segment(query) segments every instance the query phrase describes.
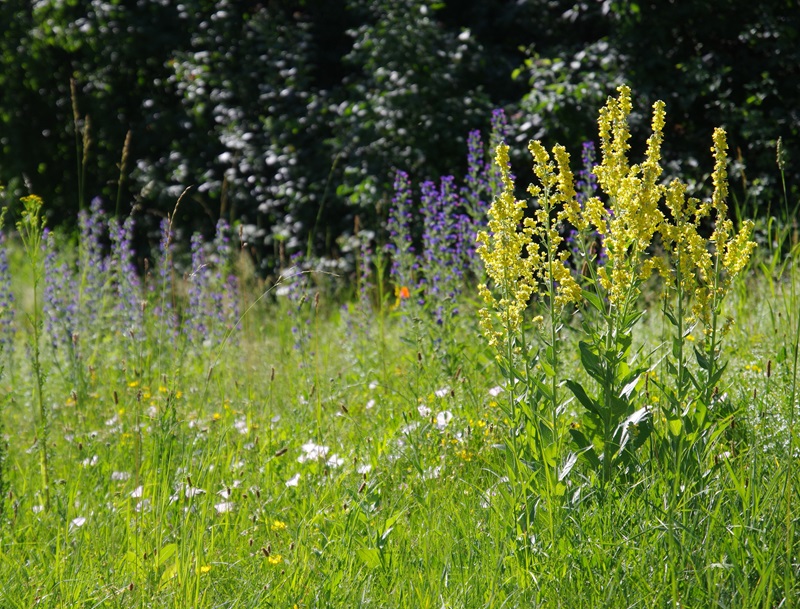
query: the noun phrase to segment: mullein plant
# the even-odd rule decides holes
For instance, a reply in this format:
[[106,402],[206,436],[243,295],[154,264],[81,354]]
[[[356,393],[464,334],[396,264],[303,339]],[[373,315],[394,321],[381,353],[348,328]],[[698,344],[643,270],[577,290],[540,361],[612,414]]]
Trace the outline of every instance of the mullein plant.
[[[610,98],[599,114],[599,127],[602,161],[594,170],[599,188],[607,196],[604,204],[598,196],[587,199],[582,208],[576,199],[568,208],[568,219],[578,232],[579,266],[588,276],[588,284],[584,292],[584,301],[588,307],[583,326],[585,338],[579,342],[580,361],[585,371],[594,382],[594,391],[588,390],[576,380],[570,379],[565,382],[583,409],[570,430],[574,443],[605,486],[620,472],[629,471],[636,466],[638,449],[645,443],[652,429],[648,406],[639,402],[647,371],[647,360],[632,348],[635,328],[644,313],[639,305],[642,287],[657,266],[651,252],[653,241],[664,220],[658,204],[662,196],[660,154],[665,115],[663,101],[653,106],[652,135],[648,138],[645,159],[641,165],[628,165],[629,135],[627,119],[631,111],[630,90],[625,86],[619,88],[619,99]],[[593,245],[596,241],[595,233],[601,237],[605,258],[601,263]]]
[[[529,186],[528,191],[537,204],[533,216],[525,217],[528,202],[516,198],[514,181],[510,172],[509,149],[504,143],[497,146],[496,164],[500,171],[503,189],[495,198],[489,210],[488,230],[478,233],[478,247],[490,284],[480,284],[477,289],[485,305],[479,312],[480,328],[493,349],[506,382],[506,399],[503,406],[509,427],[505,450],[507,487],[500,487],[511,506],[516,537],[524,539],[545,525],[553,541],[556,536],[558,502],[565,496],[567,477],[575,462],[575,455],[564,455],[568,438],[561,383],[563,358],[559,354],[564,315],[581,296],[581,289],[566,262],[565,251],[560,251],[564,205],[575,198],[568,167],[559,162],[558,171],[547,151],[537,141],[530,144],[534,170],[540,184]],[[537,304],[533,320],[526,319],[526,311],[532,301]],[[558,146],[553,153],[559,161],[567,153]],[[536,510],[539,497],[545,497],[544,509]]]
[[[686,185],[675,179],[664,190],[669,218],[663,222],[660,232],[668,263],[660,269],[664,281],[663,312],[672,329],[669,352],[664,360],[672,383],[657,382],[665,401],[662,414],[663,425],[659,434],[677,486],[686,487],[708,460],[713,439],[724,431],[732,414],[719,390],[719,383],[726,366],[721,355],[721,342],[733,322],[722,317],[722,305],[735,280],[746,266],[756,243],[752,242],[753,222],[743,221],[738,234],[727,216],[727,146],[725,132],[720,128],[714,130],[712,151],[716,162],[712,176],[714,190],[710,202],[686,196]],[[702,226],[712,221],[714,229],[707,241],[701,234]],[[694,329],[698,329],[699,340],[695,339]]]
[[[562,382],[576,398],[579,409],[568,429],[577,453],[603,488],[619,476],[636,473],[640,449],[652,434],[655,420],[665,421],[666,432],[658,425],[660,437],[670,434],[683,438],[679,450],[688,451],[710,428],[707,412],[716,396],[724,366],[721,362],[720,341],[729,324],[721,319],[722,304],[732,282],[745,266],[754,246],[750,238],[752,225],[746,222],[737,234],[727,217],[724,131],[714,131],[714,195],[709,203],[689,202],[687,210],[681,207],[686,188],[677,181],[668,186],[661,183],[660,151],[665,120],[665,103],[656,101],[644,161],[636,166],[628,164],[630,89],[623,85],[600,112],[599,127],[602,161],[592,170],[605,200],[597,196],[582,199],[577,196],[566,150],[557,145],[553,150],[555,166],[539,142],[530,143],[539,184],[528,189],[540,204],[533,217],[524,218],[525,202],[514,199],[514,184],[506,172],[505,191],[496,197],[489,212],[489,231],[480,235],[481,252],[490,282],[479,289],[486,306],[480,313],[480,324],[500,363],[509,388],[510,450],[523,463],[533,456],[544,477],[546,490],[560,492],[551,480],[563,481],[565,465],[553,471],[555,463],[574,464],[574,456],[562,454],[563,406],[557,391]],[[633,348],[635,329],[644,313],[640,304],[643,284],[658,270],[667,285],[665,315],[676,327],[665,378],[654,377],[657,367],[648,367],[648,358]],[[574,304],[580,308],[584,338],[578,343],[580,362],[592,385],[562,376],[558,351],[560,321]],[[690,325],[695,321],[703,326],[703,338],[694,353],[700,372],[689,374],[686,356]],[[647,384],[650,378],[669,397],[655,418]],[[573,227],[571,250],[561,247],[558,221]],[[712,216],[715,228],[709,240],[699,238],[700,223]],[[508,168],[508,149],[498,146],[498,167]],[[532,299],[539,304],[531,324],[524,316]],[[658,242],[667,249],[666,260],[652,255]],[[550,436],[537,436],[550,419]],[[666,218],[661,210],[665,198],[671,217]],[[552,409],[548,417],[530,407]],[[526,443],[537,450],[526,454]]]

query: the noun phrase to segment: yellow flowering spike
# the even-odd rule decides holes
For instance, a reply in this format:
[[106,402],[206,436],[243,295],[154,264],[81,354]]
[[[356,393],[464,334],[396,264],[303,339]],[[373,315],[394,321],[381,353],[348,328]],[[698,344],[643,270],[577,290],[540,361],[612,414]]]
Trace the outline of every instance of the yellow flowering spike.
[[645,159],[642,165],[628,165],[629,136],[628,117],[631,111],[630,90],[626,85],[618,89],[619,98],[610,98],[600,113],[599,124],[602,157],[601,162],[594,170],[600,188],[607,196],[608,213],[603,209],[599,200],[590,200],[586,205],[586,219],[603,236],[607,259],[608,272],[598,276],[601,286],[608,291],[610,304],[618,306],[635,301],[639,294],[639,286],[655,268],[650,264],[645,264],[651,242],[663,221],[663,215],[659,206],[665,189],[659,182],[662,170],[659,164],[665,119],[664,102],[656,102],[653,107],[652,134],[648,140]]
[[[513,342],[521,327],[524,313],[531,295],[536,289],[534,270],[539,263],[538,253],[529,251],[526,258],[523,253],[530,240],[530,230],[526,228],[520,230],[526,206],[525,202],[515,199],[514,186],[509,167],[508,145],[501,144],[497,147],[495,161],[499,169],[504,190],[496,196],[489,210],[488,231],[481,231],[478,235],[478,252],[482,259],[487,273],[500,297],[496,298],[486,285],[479,286],[479,293],[487,307],[479,312],[480,327],[492,346],[498,347],[501,340]],[[491,309],[500,319],[500,329],[495,328]]]
[[727,271],[730,277],[734,277],[740,273],[745,267],[752,253],[756,246],[756,243],[750,239],[753,233],[754,225],[752,221],[746,220],[743,224],[738,234],[733,237],[725,246],[725,252],[723,258],[723,264]]
[[728,148],[725,129],[715,128],[712,138],[714,145],[711,149],[715,159],[715,166],[712,175],[712,180],[714,188],[714,192],[712,198],[712,207],[718,212],[718,217],[723,218],[727,217],[727,206],[726,201],[728,194],[727,169],[727,150]]
[[558,189],[563,207],[563,211],[559,218],[565,219],[579,231],[584,231],[588,229],[588,222],[578,201],[574,185],[574,176],[570,166],[570,156],[564,147],[560,145],[556,145],[553,149],[553,153],[558,167]]

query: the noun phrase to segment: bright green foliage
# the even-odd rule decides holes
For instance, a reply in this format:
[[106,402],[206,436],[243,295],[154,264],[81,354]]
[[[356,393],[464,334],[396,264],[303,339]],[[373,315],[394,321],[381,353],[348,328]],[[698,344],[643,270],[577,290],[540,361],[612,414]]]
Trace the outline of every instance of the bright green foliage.
[[[595,390],[599,384],[579,360],[580,342],[593,343],[569,317],[552,327],[543,319],[541,337],[550,343],[531,364],[543,366],[532,389],[511,384],[524,428],[516,428],[522,459],[510,453],[509,384],[503,389],[468,302],[460,302],[465,321],[452,329],[451,339],[460,351],[459,369],[448,372],[430,353],[402,341],[402,313],[389,307],[342,312],[319,287],[326,279],[312,272],[286,279],[273,289],[243,274],[241,329],[222,344],[189,346],[167,332],[158,292],[149,296],[137,329],[129,335],[103,320],[105,331],[83,336],[81,346],[95,355],[79,413],[70,369],[58,370],[59,353],[41,349],[50,415],[51,510],[44,510],[39,489],[39,451],[29,451],[36,435],[33,361],[24,349],[17,349],[0,385],[10,459],[5,472],[11,495],[0,530],[0,605],[14,607],[210,607],[229,606],[366,607],[631,606],[723,606],[737,608],[789,606],[798,593],[797,469],[789,455],[796,443],[791,400],[796,398],[796,333],[800,276],[795,259],[788,260],[770,295],[767,281],[750,273],[751,290],[739,291],[737,278],[725,304],[735,305],[737,319],[719,349],[729,363],[719,389],[736,409],[735,444],[718,445],[704,471],[675,492],[672,472],[655,466],[612,477],[601,493],[597,468],[575,454],[544,458],[555,477],[551,488],[535,451],[552,443],[548,431],[552,404],[552,379],[569,378]],[[662,319],[648,312],[635,323],[636,341],[617,345],[627,361],[665,343]],[[555,394],[560,432],[585,408],[559,385]],[[658,388],[644,380],[629,397],[659,401]],[[179,306],[193,279],[188,273],[172,295]],[[642,462],[649,440],[629,463]],[[518,486],[504,476],[517,466]],[[631,372],[619,363],[619,384]],[[29,282],[17,292],[30,295]],[[642,298],[654,296],[644,284]],[[531,493],[551,489],[551,497]]]

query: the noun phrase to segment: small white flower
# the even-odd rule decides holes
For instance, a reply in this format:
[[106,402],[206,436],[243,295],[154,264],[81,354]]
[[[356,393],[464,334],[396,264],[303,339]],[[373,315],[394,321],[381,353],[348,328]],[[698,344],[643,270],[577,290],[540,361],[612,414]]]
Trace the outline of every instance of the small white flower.
[[288,487],[297,487],[299,483],[300,478],[300,474],[298,473],[297,473],[284,484]]
[[370,382],[368,386],[369,389],[372,390],[376,389],[379,385],[379,383],[378,382],[373,380],[373,381]]
[[31,508],[33,513],[36,514],[43,512],[44,508],[44,506],[42,505],[36,505]]
[[206,493],[206,491],[200,488],[190,486],[186,485],[184,492],[186,498],[192,498],[196,496],[201,495]]
[[333,454],[327,461],[327,466],[334,468],[340,467],[344,463],[344,459],[340,457],[336,454]]
[[131,498],[141,498],[143,495],[143,486],[139,486],[130,493]]
[[114,471],[111,475],[111,481],[124,481],[130,479],[130,473],[126,472]]
[[437,428],[441,430],[445,429],[453,418],[453,414],[449,411],[442,411],[437,414],[436,419],[436,424]]
[[425,418],[429,417],[431,413],[431,409],[424,404],[420,404],[417,409],[420,416],[424,418]]
[[99,458],[97,455],[93,455],[91,458],[87,458],[82,461],[81,464],[85,467],[91,467],[95,466],[99,462]]
[[366,403],[365,408],[367,409],[371,409],[375,406],[376,402],[374,399],[371,399]]
[[312,440],[302,445],[303,454],[297,460],[298,462],[303,463],[307,461],[320,460],[325,458],[329,450],[329,447],[315,444]]
[[358,465],[357,472],[359,474],[365,474],[369,473],[372,469],[372,468],[371,464],[364,464],[359,466]]
[[87,518],[83,517],[76,517],[71,521],[70,526],[72,528],[77,528],[82,527],[85,523]]
[[435,467],[430,467],[425,471],[424,476],[425,479],[435,479],[440,477],[442,468],[440,465]]
[[497,397],[503,390],[503,388],[499,386],[494,386],[496,387],[493,387],[488,390],[488,394],[492,397]]
[[149,511],[151,507],[151,501],[148,499],[143,499],[142,501],[138,502],[135,508],[135,511],[140,512],[145,511]]
[[216,512],[221,514],[226,513],[232,511],[234,505],[233,502],[226,501],[214,505]]
[[434,392],[435,396],[439,398],[446,398],[451,391],[450,387],[444,387],[444,388],[437,390]]
[[234,421],[234,427],[240,434],[245,435],[248,433],[249,429],[247,423],[246,418],[242,417]]
[[401,428],[400,433],[403,435],[408,435],[416,429],[418,428],[419,424],[419,423],[415,421]]

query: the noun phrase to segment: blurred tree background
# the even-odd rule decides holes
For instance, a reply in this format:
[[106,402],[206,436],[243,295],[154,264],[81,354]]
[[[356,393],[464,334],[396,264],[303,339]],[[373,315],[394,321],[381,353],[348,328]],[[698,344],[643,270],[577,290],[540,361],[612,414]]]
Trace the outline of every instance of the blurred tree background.
[[[275,268],[278,252],[307,251],[336,259],[338,238],[352,231],[356,215],[365,227],[380,227],[389,207],[394,170],[405,169],[416,181],[465,172],[467,132],[487,128],[493,107],[505,108],[519,151],[530,138],[563,143],[577,158],[582,141],[596,139],[596,111],[623,81],[633,88],[640,134],[647,130],[649,105],[658,98],[668,102],[665,153],[669,171],[702,184],[711,168],[710,139],[714,125],[728,129],[736,204],[762,214],[782,201],[775,159],[775,141],[781,136],[789,155],[800,152],[800,7],[797,0],[616,1],[508,0],[266,0],[4,0],[0,5],[0,174],[7,204],[32,191],[48,201],[50,224],[70,223],[93,196],[102,196],[110,213],[136,213],[141,226],[156,226],[187,186],[192,186],[175,221],[185,230],[211,231],[219,216],[238,223],[266,273]],[[796,190],[800,182],[800,163],[789,160],[787,182]]]

